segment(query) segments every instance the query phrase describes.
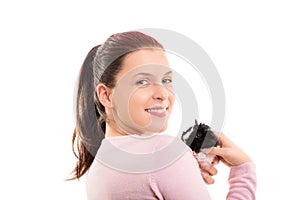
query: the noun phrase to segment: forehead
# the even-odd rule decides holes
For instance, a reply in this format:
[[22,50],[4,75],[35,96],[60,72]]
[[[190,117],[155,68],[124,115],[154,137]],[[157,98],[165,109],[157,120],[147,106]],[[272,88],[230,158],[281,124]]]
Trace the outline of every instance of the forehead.
[[[167,70],[170,70],[169,65],[167,58],[165,54],[162,50],[152,49],[142,49],[144,50],[139,50],[131,53],[125,56],[125,57],[122,64],[122,68],[118,75],[117,74],[117,79],[121,78],[122,77],[130,72],[130,74],[134,72],[143,72],[146,70],[149,72],[153,71],[154,72],[158,70],[158,66],[161,66],[159,70],[161,72],[163,72]],[[147,66],[148,67],[143,67],[143,66]],[[154,67],[149,67],[152,66]]]

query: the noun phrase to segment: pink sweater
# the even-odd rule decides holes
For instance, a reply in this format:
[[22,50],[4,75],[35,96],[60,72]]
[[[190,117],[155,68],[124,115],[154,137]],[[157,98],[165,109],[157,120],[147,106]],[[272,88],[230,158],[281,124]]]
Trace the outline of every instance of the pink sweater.
[[[144,139],[141,137],[121,136],[105,138],[102,142],[94,161],[89,169],[86,182],[88,200],[123,200],[127,199],[134,200],[155,200],[159,199],[182,200],[192,200],[197,199],[206,200],[211,199],[204,181],[201,176],[198,164],[192,153],[191,149],[178,139],[168,135],[157,135]],[[238,199],[249,200],[255,199],[256,180],[255,165],[252,163],[246,163],[240,166],[232,167],[230,173],[228,181],[229,183],[229,191],[227,197],[228,200]],[[169,146],[169,151],[162,151],[167,149]]]

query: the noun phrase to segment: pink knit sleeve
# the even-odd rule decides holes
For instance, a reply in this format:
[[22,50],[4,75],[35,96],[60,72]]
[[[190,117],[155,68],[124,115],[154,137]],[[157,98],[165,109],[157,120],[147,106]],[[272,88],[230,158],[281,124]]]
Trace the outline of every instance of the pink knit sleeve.
[[230,186],[229,191],[227,196],[227,200],[241,200],[239,199],[248,200],[255,200],[255,196],[256,184],[257,184],[256,179],[256,175],[255,164],[253,163],[244,163],[243,165],[237,166],[231,168],[229,177],[228,182]]

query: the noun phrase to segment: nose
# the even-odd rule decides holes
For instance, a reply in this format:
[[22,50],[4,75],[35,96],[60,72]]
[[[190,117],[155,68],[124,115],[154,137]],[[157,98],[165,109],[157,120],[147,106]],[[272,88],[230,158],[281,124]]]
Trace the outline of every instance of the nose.
[[168,98],[169,94],[169,93],[168,89],[163,86],[160,84],[155,84],[154,88],[153,97],[154,99],[163,101],[164,100]]

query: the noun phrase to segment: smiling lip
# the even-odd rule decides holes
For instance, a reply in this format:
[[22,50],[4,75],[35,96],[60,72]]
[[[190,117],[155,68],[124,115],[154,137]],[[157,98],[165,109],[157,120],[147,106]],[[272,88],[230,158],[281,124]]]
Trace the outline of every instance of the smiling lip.
[[168,107],[154,107],[146,109],[145,110],[145,111],[152,115],[159,117],[165,117],[167,114]]

